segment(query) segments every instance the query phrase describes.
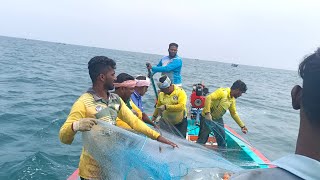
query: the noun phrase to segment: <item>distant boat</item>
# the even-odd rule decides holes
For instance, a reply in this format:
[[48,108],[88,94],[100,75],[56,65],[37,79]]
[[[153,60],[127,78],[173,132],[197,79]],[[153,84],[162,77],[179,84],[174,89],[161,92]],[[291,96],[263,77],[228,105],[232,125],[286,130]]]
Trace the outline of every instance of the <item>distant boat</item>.
[[238,67],[238,64],[231,64],[232,67]]

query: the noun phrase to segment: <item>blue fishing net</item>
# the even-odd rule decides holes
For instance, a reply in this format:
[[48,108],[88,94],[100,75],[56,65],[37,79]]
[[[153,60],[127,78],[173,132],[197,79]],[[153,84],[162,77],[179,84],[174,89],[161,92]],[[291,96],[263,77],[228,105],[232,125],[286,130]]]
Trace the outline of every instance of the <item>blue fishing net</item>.
[[163,136],[178,144],[179,148],[173,148],[168,145],[160,143],[143,135],[128,131],[102,121],[99,121],[97,126],[94,126],[92,130],[87,132],[82,133],[82,136],[85,149],[91,154],[98,163],[100,167],[100,173],[101,179],[174,179],[221,179],[226,172],[231,173],[240,171],[242,168],[232,163],[223,157],[219,152],[213,151],[195,143],[193,143],[165,131],[160,132]]

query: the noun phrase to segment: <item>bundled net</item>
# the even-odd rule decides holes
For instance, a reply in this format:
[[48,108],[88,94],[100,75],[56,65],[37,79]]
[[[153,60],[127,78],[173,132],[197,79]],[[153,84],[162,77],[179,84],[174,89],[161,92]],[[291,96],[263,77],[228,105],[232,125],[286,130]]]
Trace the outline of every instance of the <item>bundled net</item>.
[[225,173],[233,173],[243,169],[235,165],[223,157],[220,152],[213,151],[202,146],[188,141],[169,132],[160,130],[163,136],[178,144],[179,148],[173,148],[167,144],[162,144],[143,135],[128,131],[99,120],[97,127],[95,125],[91,131],[84,132],[82,136],[85,149],[91,154],[98,163],[100,167],[100,173],[101,179],[188,179],[222,179]]

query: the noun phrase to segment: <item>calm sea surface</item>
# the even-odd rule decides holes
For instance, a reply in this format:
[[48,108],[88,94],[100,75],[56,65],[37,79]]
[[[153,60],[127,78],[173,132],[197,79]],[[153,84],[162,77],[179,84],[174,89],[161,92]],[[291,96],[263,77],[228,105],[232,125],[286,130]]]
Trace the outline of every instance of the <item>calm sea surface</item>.
[[[79,133],[71,146],[60,143],[58,135],[60,127],[64,122],[75,100],[90,87],[91,83],[87,68],[87,63],[93,56],[102,55],[112,58],[117,62],[116,74],[125,72],[134,76],[146,74],[145,61],[156,64],[161,56],[155,55],[72,45],[4,37],[0,37],[0,148],[0,179],[66,179],[77,167],[82,144]],[[245,94],[237,100],[237,107],[240,117],[246,124],[249,130],[248,134],[242,136],[272,161],[289,153],[294,153],[299,124],[299,117],[297,111],[292,110],[290,92],[293,85],[302,83],[295,71],[280,70],[240,65],[236,69],[229,64],[210,61],[193,60],[183,58],[183,85],[189,96],[193,85],[202,81],[209,87],[210,93],[219,87],[230,87],[235,80],[241,79],[247,84],[248,88],[247,94]],[[154,94],[151,87],[144,98],[146,111],[153,112]],[[227,113],[224,121],[242,135],[241,130]]]

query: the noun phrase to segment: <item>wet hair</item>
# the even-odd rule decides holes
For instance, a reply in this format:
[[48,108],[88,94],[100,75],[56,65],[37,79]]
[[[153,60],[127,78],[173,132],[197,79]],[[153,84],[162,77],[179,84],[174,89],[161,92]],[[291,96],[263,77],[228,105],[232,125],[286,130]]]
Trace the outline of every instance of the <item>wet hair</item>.
[[169,50],[171,46],[176,46],[174,47],[178,48],[178,44],[176,43],[170,43],[169,46]]
[[315,125],[315,124],[320,125],[320,91],[320,48],[318,48],[318,50],[314,53],[308,56],[300,63],[299,68],[299,74],[303,80],[302,101],[302,105],[305,113],[308,118],[311,122],[311,123]]
[[231,87],[232,91],[233,90],[239,89],[241,92],[245,93],[247,91],[247,87],[245,83],[240,80],[236,80],[238,81],[235,81]]
[[146,76],[137,76],[136,79],[139,80],[146,80],[147,79]]
[[[121,83],[128,80],[134,80],[134,77],[126,73],[121,73],[117,76],[117,80],[116,78],[115,83]],[[117,89],[119,88],[114,88]]]
[[97,79],[97,78],[100,74],[104,73],[110,69],[108,68],[116,69],[116,65],[115,61],[107,57],[103,56],[94,56],[88,63],[88,68],[90,77],[92,81],[92,83],[95,83]]

